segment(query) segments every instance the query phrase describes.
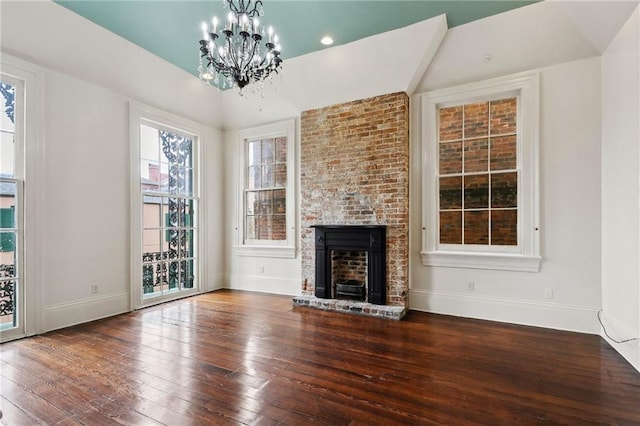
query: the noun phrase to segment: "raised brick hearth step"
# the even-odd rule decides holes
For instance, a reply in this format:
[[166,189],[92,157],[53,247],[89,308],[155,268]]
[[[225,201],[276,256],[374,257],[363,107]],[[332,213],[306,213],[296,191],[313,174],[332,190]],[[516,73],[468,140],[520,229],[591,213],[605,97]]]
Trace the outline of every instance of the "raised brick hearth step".
[[376,305],[369,303],[348,300],[330,299],[318,298],[314,296],[306,296],[302,295],[293,297],[293,306],[302,306],[331,311],[355,314],[370,316],[388,319],[400,320],[406,314],[407,310],[404,306]]

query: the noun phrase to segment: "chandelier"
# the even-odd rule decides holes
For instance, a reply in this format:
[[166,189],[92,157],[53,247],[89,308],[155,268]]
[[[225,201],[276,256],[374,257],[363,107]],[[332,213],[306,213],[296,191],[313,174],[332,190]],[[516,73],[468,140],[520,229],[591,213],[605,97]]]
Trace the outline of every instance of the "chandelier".
[[274,75],[279,73],[283,61],[280,57],[281,48],[272,26],[265,30],[265,26],[260,24],[258,17],[263,15],[262,0],[223,0],[224,6],[229,8],[228,19],[223,28],[219,29],[217,17],[213,17],[211,28],[206,22],[202,24],[203,38],[200,42],[199,77],[209,85],[214,85],[223,89],[234,87],[239,87],[241,95],[243,88],[251,83],[261,89],[265,81],[271,80]]

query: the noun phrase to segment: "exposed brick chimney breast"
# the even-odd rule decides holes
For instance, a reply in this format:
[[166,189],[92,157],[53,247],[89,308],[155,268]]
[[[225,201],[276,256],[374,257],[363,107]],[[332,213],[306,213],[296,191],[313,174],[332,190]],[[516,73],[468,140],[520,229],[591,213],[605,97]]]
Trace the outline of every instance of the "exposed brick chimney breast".
[[406,93],[400,92],[303,112],[301,119],[301,172],[302,260],[302,294],[313,295],[314,291],[315,246],[313,225],[387,225],[387,304],[407,307],[408,273],[408,235],[409,101]]

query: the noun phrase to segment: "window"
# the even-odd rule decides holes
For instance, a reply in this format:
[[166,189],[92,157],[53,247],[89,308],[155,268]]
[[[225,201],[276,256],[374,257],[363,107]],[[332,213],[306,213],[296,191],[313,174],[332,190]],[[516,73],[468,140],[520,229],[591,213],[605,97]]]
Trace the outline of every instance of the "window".
[[239,134],[239,156],[241,163],[239,180],[240,186],[238,208],[238,243],[236,247],[237,254],[273,257],[295,257],[294,236],[294,120],[288,121],[242,131]]
[[537,193],[537,74],[524,74],[455,88],[435,91],[423,95],[422,103],[423,129],[423,148],[426,154],[423,166],[423,179],[425,186],[423,205],[423,265],[438,266],[535,271],[539,269]]
[[132,294],[135,306],[140,306],[185,296],[199,291],[200,252],[199,247],[201,230],[199,225],[200,209],[198,163],[200,142],[203,134],[196,128],[190,128],[189,122],[144,106],[132,104],[132,148],[136,163],[132,166],[135,170],[134,210],[132,224],[138,231],[132,245],[138,248],[132,273]]
[[286,240],[286,203],[287,181],[287,137],[278,137],[246,141],[247,155],[247,183],[245,191],[245,240],[278,241]]
[[3,74],[0,78],[0,329],[3,335],[14,332],[21,334],[23,327],[24,286],[22,281],[24,273],[22,250],[22,210],[23,202],[22,191],[23,177],[22,157],[23,147],[21,130],[22,124],[23,82]]

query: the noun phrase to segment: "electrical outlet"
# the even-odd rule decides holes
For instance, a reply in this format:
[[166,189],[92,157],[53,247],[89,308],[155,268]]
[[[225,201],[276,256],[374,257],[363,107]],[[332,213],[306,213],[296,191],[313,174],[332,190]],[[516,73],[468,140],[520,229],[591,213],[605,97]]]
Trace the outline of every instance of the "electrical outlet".
[[474,281],[469,281],[468,284],[468,288],[467,286],[468,291],[474,291],[475,289],[475,285]]
[[259,269],[260,271],[260,273],[264,273],[265,271],[264,265],[260,265]]
[[92,286],[91,284],[91,292],[92,294],[96,294],[99,293],[99,286],[97,284],[93,284]]
[[554,290],[546,288],[544,292],[544,298],[547,299],[552,299],[553,297],[553,291]]

